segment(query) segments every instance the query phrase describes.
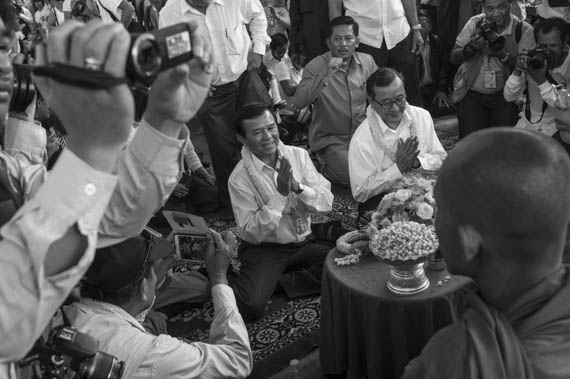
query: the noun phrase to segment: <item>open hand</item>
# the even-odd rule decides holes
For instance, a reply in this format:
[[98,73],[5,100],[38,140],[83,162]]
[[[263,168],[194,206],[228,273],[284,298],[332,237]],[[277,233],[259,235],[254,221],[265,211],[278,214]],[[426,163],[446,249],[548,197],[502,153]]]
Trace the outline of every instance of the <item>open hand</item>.
[[143,323],[143,327],[150,333],[159,336],[157,335],[163,334],[167,334],[167,323],[168,317],[163,313],[152,310],[150,310],[147,314],[145,319]]

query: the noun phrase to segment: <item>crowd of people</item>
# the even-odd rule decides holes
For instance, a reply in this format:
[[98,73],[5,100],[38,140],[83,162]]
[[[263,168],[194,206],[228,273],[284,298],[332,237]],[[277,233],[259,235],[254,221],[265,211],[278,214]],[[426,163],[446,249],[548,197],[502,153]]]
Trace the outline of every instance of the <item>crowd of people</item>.
[[[57,314],[67,325],[98,339],[100,349],[124,362],[124,378],[245,378],[252,372],[253,360],[245,323],[263,318],[270,296],[279,291],[291,299],[320,293],[324,259],[343,227],[312,224],[311,215],[331,211],[334,197],[331,184],[349,189],[357,203],[369,202],[396,188],[408,172],[439,172],[435,192],[437,204],[435,227],[450,273],[471,276],[478,289],[469,295],[467,311],[453,324],[439,331],[405,371],[404,378],[570,378],[570,275],[564,263],[570,255],[570,96],[565,86],[570,82],[568,7],[554,8],[545,0],[530,7],[522,0],[79,0],[0,0],[0,235],[0,378],[38,377],[37,369],[20,363],[51,330]],[[209,231],[204,249],[205,271],[172,272],[178,262],[169,241],[142,230],[168,199],[174,198],[212,210],[231,208],[241,240],[240,244],[232,233]],[[157,74],[149,88],[132,87],[127,79],[132,33],[149,32],[181,23],[188,25],[188,37],[165,38],[168,55],[187,45],[192,47],[191,60]],[[185,342],[167,335],[165,316],[155,309],[179,302],[204,302],[211,298],[215,308],[208,342]],[[447,154],[434,128],[434,117],[456,113],[460,142]],[[187,125],[193,119],[204,131],[214,173],[207,169],[193,145]],[[236,250],[241,264],[238,274],[228,268]]]

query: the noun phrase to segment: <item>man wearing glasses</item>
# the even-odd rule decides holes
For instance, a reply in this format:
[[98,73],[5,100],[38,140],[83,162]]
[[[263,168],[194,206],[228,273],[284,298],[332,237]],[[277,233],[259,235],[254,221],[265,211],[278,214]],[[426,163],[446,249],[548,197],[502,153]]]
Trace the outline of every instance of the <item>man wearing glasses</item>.
[[433,171],[439,169],[447,154],[443,148],[435,132],[433,121],[428,111],[422,108],[413,106],[407,103],[403,76],[389,67],[382,67],[369,77],[366,84],[369,101],[366,118],[355,132],[349,147],[349,170],[352,193],[356,201],[363,202],[379,194],[396,187],[400,179],[407,173],[417,169]]

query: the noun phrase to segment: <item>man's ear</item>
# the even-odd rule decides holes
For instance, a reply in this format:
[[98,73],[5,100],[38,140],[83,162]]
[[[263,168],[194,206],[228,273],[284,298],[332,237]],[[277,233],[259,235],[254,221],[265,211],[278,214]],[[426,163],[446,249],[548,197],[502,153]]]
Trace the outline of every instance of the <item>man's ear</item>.
[[462,225],[458,227],[459,242],[462,249],[462,257],[465,262],[468,263],[472,261],[476,258],[480,251],[482,244],[482,236],[473,226],[469,225]]
[[238,133],[236,133],[236,137],[239,142],[243,144],[241,145],[246,145],[245,140],[245,138],[241,135]]
[[355,37],[356,45],[355,43],[355,48],[358,48],[359,44],[360,40],[359,42],[359,37]]
[[329,50],[330,50],[331,46],[331,44],[330,37],[328,38],[326,38],[326,43]]

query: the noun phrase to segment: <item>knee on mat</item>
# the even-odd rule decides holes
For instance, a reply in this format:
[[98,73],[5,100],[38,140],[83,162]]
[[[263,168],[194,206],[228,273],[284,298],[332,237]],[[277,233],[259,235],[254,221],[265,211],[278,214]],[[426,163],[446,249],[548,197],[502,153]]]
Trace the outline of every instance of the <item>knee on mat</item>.
[[258,302],[251,302],[248,304],[238,303],[239,309],[242,316],[245,322],[250,322],[258,320],[263,317],[265,313],[266,303]]

